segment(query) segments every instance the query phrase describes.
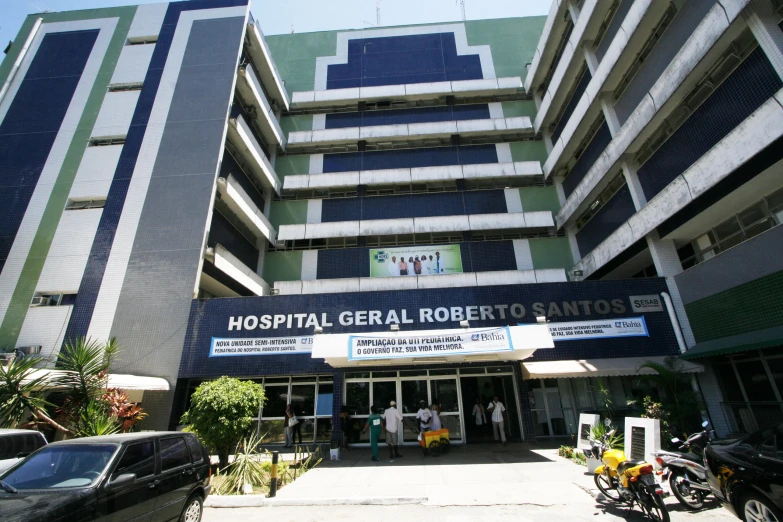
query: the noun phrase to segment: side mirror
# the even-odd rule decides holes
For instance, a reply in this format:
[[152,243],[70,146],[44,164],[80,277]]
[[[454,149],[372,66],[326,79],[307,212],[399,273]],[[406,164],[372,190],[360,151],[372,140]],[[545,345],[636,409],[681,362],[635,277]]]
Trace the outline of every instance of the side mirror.
[[701,424],[703,428],[707,428],[709,426],[709,422],[707,421],[705,421]]
[[606,427],[610,427],[612,423],[611,419],[609,418],[605,418],[604,420],[604,424]]
[[18,454],[17,452],[16,458],[22,459],[30,455],[30,452],[19,452]]
[[132,473],[127,473],[116,476],[108,483],[108,489],[117,489],[131,484],[135,482],[136,478],[136,474]]

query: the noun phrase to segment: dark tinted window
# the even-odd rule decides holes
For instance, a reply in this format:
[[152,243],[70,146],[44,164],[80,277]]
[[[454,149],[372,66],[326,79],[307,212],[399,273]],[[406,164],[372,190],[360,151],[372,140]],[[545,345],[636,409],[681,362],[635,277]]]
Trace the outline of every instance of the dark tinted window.
[[191,455],[194,463],[198,463],[202,461],[204,457],[201,444],[196,437],[192,436],[186,436],[185,439],[190,450]]
[[760,456],[779,460],[783,460],[783,436],[779,435],[775,436],[773,436],[766,439],[759,445],[758,450]]
[[29,454],[46,444],[41,434],[37,432],[28,433],[0,435],[0,460],[17,458],[20,453]]
[[160,440],[160,445],[162,469],[164,471],[189,464],[190,460],[187,448],[183,437],[173,437]]
[[152,441],[130,445],[126,448],[113,474],[114,477],[127,473],[135,473],[137,478],[145,477],[154,474],[155,461],[154,448],[154,443]]

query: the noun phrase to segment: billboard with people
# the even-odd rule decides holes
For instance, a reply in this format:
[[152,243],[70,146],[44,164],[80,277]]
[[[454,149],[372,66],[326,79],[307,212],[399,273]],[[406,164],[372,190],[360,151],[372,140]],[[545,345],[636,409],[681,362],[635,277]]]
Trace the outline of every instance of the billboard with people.
[[458,273],[463,273],[460,245],[437,245],[435,246],[417,246],[376,249],[370,249],[370,277],[386,277],[432,275]]

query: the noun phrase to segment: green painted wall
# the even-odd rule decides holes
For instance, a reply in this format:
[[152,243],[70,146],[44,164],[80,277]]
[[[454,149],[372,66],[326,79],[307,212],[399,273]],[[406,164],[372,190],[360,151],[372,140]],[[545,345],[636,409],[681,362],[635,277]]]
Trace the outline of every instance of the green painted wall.
[[573,259],[569,244],[568,238],[562,237],[554,237],[550,238],[534,238],[529,240],[534,269],[561,268],[570,269],[573,265]]
[[524,78],[526,74],[526,64],[531,62],[546,20],[545,16],[534,17],[465,21],[468,45],[490,45],[497,77],[507,77],[518,76]]
[[540,211],[545,211],[558,212],[560,208],[559,200],[555,186],[545,186],[541,187],[535,186],[533,187],[523,187],[519,189],[523,211],[527,212]]
[[277,174],[281,181],[285,178],[286,175],[294,175],[309,174],[310,156],[308,155],[287,155],[283,156],[277,156],[274,167]]
[[[465,22],[468,45],[490,45],[497,78],[517,76],[524,78],[526,74],[526,64],[531,62],[546,19],[544,16],[470,21]],[[265,36],[279,72],[289,93],[314,90],[316,58],[322,56],[334,56],[336,52],[336,36],[339,31],[322,32]]]
[[279,122],[287,140],[290,132],[303,131],[307,131],[312,130],[313,119],[313,115],[296,115],[292,116],[283,116]]
[[274,201],[271,206],[269,219],[271,224],[277,229],[282,225],[299,224],[304,224],[307,220],[307,214],[308,200],[296,200],[294,201]]
[[686,312],[697,342],[702,342],[715,339],[775,327],[783,326],[783,270],[685,305]]
[[527,116],[531,118],[531,120],[535,118],[536,110],[535,102],[531,99],[526,101],[522,101],[502,102],[503,115],[507,118],[512,117],[516,117]]
[[337,30],[336,31],[322,32],[269,36],[265,37],[285,86],[289,94],[298,91],[310,91],[314,89],[316,58],[320,56],[334,56],[336,52],[336,40]]
[[510,144],[511,152],[513,161],[534,161],[545,162],[548,155],[545,144],[541,141],[527,141],[523,142],[515,142]]
[[302,256],[302,251],[273,251],[265,253],[263,272],[263,279],[272,287],[276,281],[290,281],[301,280]]
[[0,77],[5,78],[36,18],[41,17],[44,23],[118,17],[119,20],[90,93],[47,204],[27,258],[0,329],[0,348],[13,348],[17,340],[58,225],[77,171],[80,164],[97,117],[136,10],[135,6],[129,7],[87,10],[59,13],[46,13],[28,16],[17,38],[17,42],[0,68]]

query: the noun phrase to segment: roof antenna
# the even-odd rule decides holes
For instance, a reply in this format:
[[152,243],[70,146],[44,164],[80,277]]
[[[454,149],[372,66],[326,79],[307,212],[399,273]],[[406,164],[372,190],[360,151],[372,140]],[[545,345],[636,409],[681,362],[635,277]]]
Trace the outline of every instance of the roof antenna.
[[380,9],[381,0],[376,0],[376,24],[379,28],[381,25],[381,7]]
[[462,21],[466,21],[465,2],[465,0],[457,0],[457,2],[460,6],[461,10]]

